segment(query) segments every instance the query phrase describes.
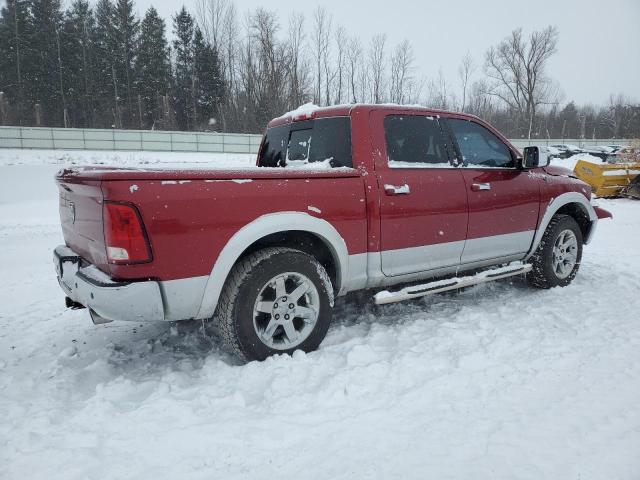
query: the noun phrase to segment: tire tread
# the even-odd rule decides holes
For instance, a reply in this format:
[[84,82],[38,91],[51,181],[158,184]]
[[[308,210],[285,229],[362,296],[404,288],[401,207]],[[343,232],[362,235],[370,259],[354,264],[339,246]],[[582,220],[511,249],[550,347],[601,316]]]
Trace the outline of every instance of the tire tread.
[[[551,219],[535,252],[529,260],[532,265],[532,270],[527,276],[527,280],[530,286],[541,289],[549,289],[557,285],[551,281],[551,280],[546,272],[547,248],[548,243],[554,241],[555,231],[557,226],[568,219],[575,221],[570,215],[558,214]],[[578,272],[576,267],[573,272],[567,279],[569,284]],[[581,235],[577,237],[579,244],[582,240]],[[580,257],[576,266],[578,268],[580,263]]]
[[[313,256],[296,249],[284,247],[268,247],[248,255],[240,259],[231,270],[223,287],[213,319],[213,330],[222,342],[224,348],[243,361],[250,360],[242,348],[238,339],[233,311],[242,285],[258,265],[276,255],[293,253],[305,255],[317,263],[319,275],[327,285],[332,285],[327,273]],[[332,301],[333,290],[329,292]]]

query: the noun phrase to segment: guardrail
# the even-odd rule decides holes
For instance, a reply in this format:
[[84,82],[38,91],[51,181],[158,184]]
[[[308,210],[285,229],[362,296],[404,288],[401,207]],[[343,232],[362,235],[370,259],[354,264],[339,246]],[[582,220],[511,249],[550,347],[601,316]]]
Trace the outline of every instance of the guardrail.
[[[253,154],[257,153],[261,142],[261,135],[221,133],[183,132],[134,130],[81,129],[5,127],[0,127],[0,148],[72,150],[142,151],[177,152],[195,152]],[[557,144],[572,144],[584,147],[599,145],[628,145],[629,139],[512,139],[511,143],[520,149],[528,145],[545,146]]]
[[72,150],[144,151],[224,153],[257,153],[261,140],[261,135],[157,131],[127,130],[44,128],[0,127],[0,148]]

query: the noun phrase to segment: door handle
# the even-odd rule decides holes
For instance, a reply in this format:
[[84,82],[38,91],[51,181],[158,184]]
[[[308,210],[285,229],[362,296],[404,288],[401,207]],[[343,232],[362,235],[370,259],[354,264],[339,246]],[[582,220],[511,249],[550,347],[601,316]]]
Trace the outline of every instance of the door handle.
[[397,195],[408,195],[410,192],[410,188],[408,184],[403,184],[405,185],[398,186],[387,184],[384,185],[385,194],[390,196]]
[[484,191],[491,190],[491,184],[489,183],[476,183],[472,184],[471,189],[474,191]]

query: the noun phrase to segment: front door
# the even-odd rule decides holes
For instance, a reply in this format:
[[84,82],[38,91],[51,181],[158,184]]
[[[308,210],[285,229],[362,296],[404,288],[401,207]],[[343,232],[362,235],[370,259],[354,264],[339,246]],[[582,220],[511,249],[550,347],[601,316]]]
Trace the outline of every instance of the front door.
[[516,167],[516,154],[493,132],[478,122],[465,119],[452,119],[447,120],[462,159],[461,172],[463,176],[468,197],[469,209],[469,219],[467,239],[461,261],[462,265],[482,261],[524,255],[529,251],[535,233],[540,205],[540,177]]
[[384,111],[376,111],[371,114],[371,127],[374,131],[374,149],[377,153],[376,172],[379,189],[381,265],[384,275],[393,276],[409,274],[449,267],[457,267],[464,248],[467,229],[467,198],[465,182],[461,170],[454,168],[450,161],[452,146],[447,144],[438,118],[418,114],[409,111],[405,114],[390,114]]

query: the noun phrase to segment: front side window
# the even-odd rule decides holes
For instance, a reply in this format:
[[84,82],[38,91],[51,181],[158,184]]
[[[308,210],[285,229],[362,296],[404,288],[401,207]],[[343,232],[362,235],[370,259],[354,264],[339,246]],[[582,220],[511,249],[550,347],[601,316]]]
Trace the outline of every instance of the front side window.
[[461,153],[464,166],[475,167],[473,166],[488,168],[511,168],[515,167],[515,162],[508,147],[495,135],[483,126],[469,120],[453,119],[449,119],[448,121]]
[[390,115],[384,118],[384,126],[389,168],[451,168],[448,158],[445,143],[438,120],[432,117],[413,115]]
[[314,167],[315,165],[332,168],[341,167],[352,167],[351,136],[350,117],[334,117],[332,118],[311,120],[270,128],[266,132],[260,152],[258,165],[262,167]]

